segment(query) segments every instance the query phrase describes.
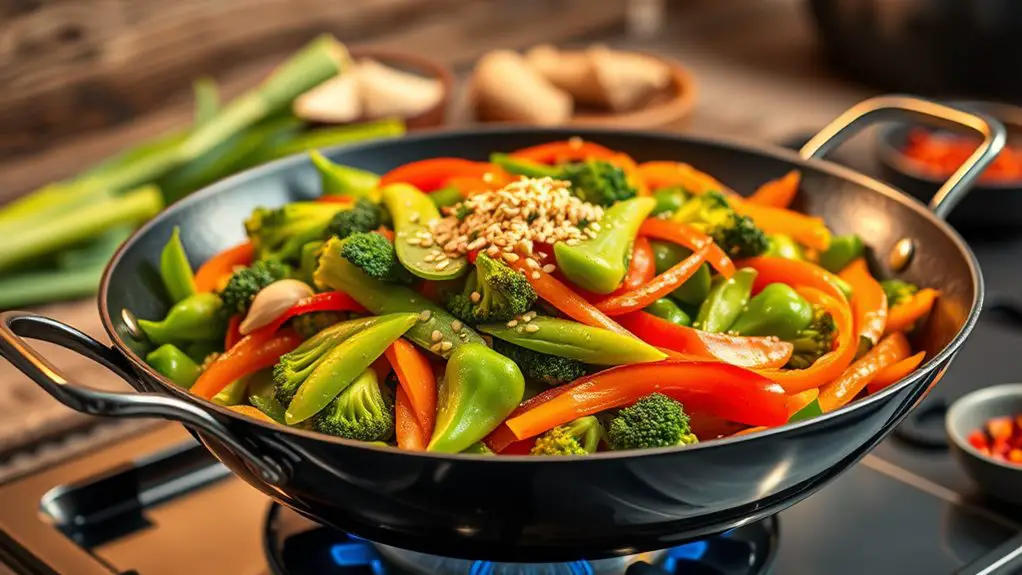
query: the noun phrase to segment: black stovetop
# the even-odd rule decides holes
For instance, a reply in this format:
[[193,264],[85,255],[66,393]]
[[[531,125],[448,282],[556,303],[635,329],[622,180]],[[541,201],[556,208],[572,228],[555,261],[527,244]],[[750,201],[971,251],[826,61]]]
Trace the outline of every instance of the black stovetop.
[[[81,575],[162,575],[167,573],[260,575],[272,572],[263,545],[270,500],[231,476],[176,426],[170,425],[0,486],[0,573],[55,573]],[[771,574],[1022,573],[1022,563],[1008,563],[990,571],[981,567],[1022,545],[1016,538],[1022,525],[1022,510],[984,497],[956,465],[945,448],[920,446],[896,436],[885,441],[863,461],[809,499],[778,515],[776,525],[768,528],[775,538]],[[914,414],[934,413],[936,418],[916,417],[919,427],[940,437],[939,407],[974,389],[998,383],[1022,381],[1022,362],[1016,361],[1017,350],[1022,349],[1022,326],[1017,316],[997,311],[998,303],[1022,296],[1022,238],[968,241],[980,260],[987,284],[988,304],[978,325],[946,375]],[[285,538],[274,552],[299,551],[316,568],[295,575],[407,575],[368,543],[309,525],[295,531],[306,539]],[[690,556],[691,548],[673,551],[676,561],[659,572],[699,574],[714,572],[690,565],[678,571]],[[341,565],[336,557],[337,547],[352,543],[364,561]],[[471,566],[466,575],[499,575],[504,572],[492,565]],[[725,548],[754,532],[740,529],[716,548]],[[581,563],[562,572],[597,575],[595,567]],[[320,543],[299,547],[314,536]],[[758,543],[759,562],[766,547]]]

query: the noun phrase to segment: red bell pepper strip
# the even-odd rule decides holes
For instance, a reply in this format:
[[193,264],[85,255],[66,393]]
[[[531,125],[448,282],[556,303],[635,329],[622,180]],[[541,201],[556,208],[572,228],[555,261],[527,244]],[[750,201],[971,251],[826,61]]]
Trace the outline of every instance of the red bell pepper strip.
[[201,398],[210,399],[232,382],[240,378],[273,366],[278,362],[280,356],[293,350],[302,342],[302,338],[293,330],[287,329],[277,333],[258,330],[250,334],[220,356],[202,372],[190,391]]
[[508,173],[499,167],[491,164],[491,169],[480,175],[456,176],[449,179],[444,183],[443,188],[454,188],[461,192],[462,196],[466,197],[480,193],[497,190],[514,181],[516,177]]
[[927,288],[919,291],[909,300],[893,307],[889,310],[886,328],[886,333],[890,333],[909,330],[920,319],[929,313],[940,294],[938,290]]
[[821,409],[826,413],[839,409],[855,398],[880,371],[908,357],[911,352],[909,342],[900,331],[886,337],[859,359],[852,363],[837,379],[824,385],[820,389],[819,401]]
[[515,158],[553,165],[568,162],[579,161],[589,159],[602,159],[606,160],[614,157],[618,153],[597,143],[585,141],[580,138],[572,138],[567,140],[546,143],[517,150],[509,155]]
[[811,388],[802,392],[790,395],[788,399],[788,410],[789,418],[800,411],[819,397],[820,393],[819,388]]
[[251,242],[246,242],[223,251],[215,255],[200,266],[196,272],[195,277],[196,291],[201,292],[210,292],[219,288],[222,280],[232,275],[237,267],[244,267],[251,264],[254,251]]
[[746,201],[750,203],[778,208],[788,208],[797,194],[801,178],[798,170],[793,170],[776,180],[772,180],[761,185]]
[[398,447],[402,449],[414,451],[424,451],[430,437],[421,427],[415,414],[408,396],[403,387],[397,387],[395,403],[395,434]]
[[229,318],[224,345],[224,350],[229,350],[235,346],[242,338],[242,334],[240,332],[240,325],[243,320],[243,316],[239,314],[235,314]]
[[858,339],[854,332],[854,325],[851,311],[846,299],[839,300],[818,289],[810,287],[800,287],[796,291],[812,304],[821,306],[832,314],[837,328],[836,345],[834,349],[817,359],[809,368],[784,370],[778,369],[756,370],[762,375],[780,384],[790,395],[821,386],[837,378],[851,364],[856,352]]
[[549,274],[538,269],[533,269],[527,266],[525,258],[520,258],[516,262],[510,263],[512,267],[522,271],[539,296],[569,317],[586,325],[607,329],[623,335],[632,336],[628,331],[572,290],[566,285]]
[[385,356],[396,373],[401,389],[407,397],[419,427],[428,438],[432,435],[435,424],[437,398],[436,379],[431,365],[427,356],[412,344],[403,339],[397,339],[385,352]]
[[757,272],[752,292],[757,293],[770,283],[784,283],[794,287],[801,286],[810,287],[823,292],[829,296],[843,302],[847,301],[834,275],[817,265],[807,262],[776,257],[769,257],[761,256],[740,261],[736,266],[754,268]]
[[758,227],[767,233],[779,233],[789,235],[798,242],[806,246],[822,252],[826,250],[830,244],[831,234],[824,221],[820,218],[785,209],[751,203],[746,201],[731,201],[732,207],[739,213],[750,217]]
[[514,434],[506,424],[507,420],[519,415],[568,391],[570,385],[562,385],[545,390],[521,403],[498,427],[487,436],[483,441],[494,453],[504,453],[512,444],[520,443]]
[[652,218],[644,221],[639,230],[638,235],[671,242],[687,247],[689,250],[696,251],[705,245],[710,246],[706,259],[709,264],[719,273],[728,278],[734,274],[736,268],[729,256],[707,235],[687,225],[656,218]]
[[750,371],[724,363],[666,360],[661,362],[618,366],[580,379],[568,385],[568,390],[549,400],[507,420],[507,425],[518,439],[526,439],[578,418],[629,405],[645,395],[656,392],[662,393],[680,402],[691,412],[704,412],[729,420],[750,425],[781,425],[787,421],[787,397],[781,387]]
[[367,313],[366,309],[352,298],[343,292],[332,291],[320,293],[304,298],[283,313],[271,323],[261,329],[273,332],[280,328],[285,322],[296,316],[309,313],[325,311],[347,311],[359,313]]
[[355,199],[350,196],[340,195],[323,195],[315,199],[315,201],[321,203],[329,203],[344,204],[353,203]]
[[838,276],[844,280],[852,287],[853,295],[851,305],[855,320],[855,328],[860,337],[867,338],[872,344],[876,344],[884,334],[887,320],[887,297],[882,287],[873,277],[870,273],[864,258],[858,258],[844,268]]
[[794,351],[791,343],[780,341],[775,338],[734,336],[721,333],[711,333],[675,324],[645,312],[636,312],[617,317],[621,325],[649,344],[662,348],[671,349],[689,358],[720,361],[728,364],[751,369],[779,368],[787,363]]
[[922,362],[925,357],[925,352],[921,351],[913,355],[879,371],[873,379],[867,385],[867,390],[870,394],[878,392],[896,382],[899,381],[914,371]]
[[737,197],[736,193],[728,187],[711,176],[684,163],[667,161],[652,161],[639,164],[637,168],[637,172],[651,190],[673,186],[680,186],[690,193],[698,195],[711,191],[718,191],[730,197]]
[[393,243],[394,239],[394,232],[391,230],[383,226],[381,226],[374,232],[381,235],[385,237],[389,242]]
[[394,169],[382,176],[379,185],[381,187],[395,183],[405,183],[413,185],[421,191],[427,193],[441,189],[452,178],[465,176],[482,178],[485,174],[494,170],[493,166],[486,162],[479,162],[458,158],[449,158],[439,157],[408,163]]
[[627,292],[613,296],[596,304],[597,309],[610,316],[621,315],[641,310],[654,302],[658,299],[669,294],[682,285],[697,272],[703,263],[710,248],[708,243],[682,261],[655,277],[644,285]]

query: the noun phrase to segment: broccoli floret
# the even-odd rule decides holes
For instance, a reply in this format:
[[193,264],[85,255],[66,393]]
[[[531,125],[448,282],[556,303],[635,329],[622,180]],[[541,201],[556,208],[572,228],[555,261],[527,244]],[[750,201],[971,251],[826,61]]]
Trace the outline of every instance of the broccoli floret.
[[315,202],[295,202],[276,209],[257,208],[245,223],[245,228],[255,250],[256,259],[260,259],[297,262],[300,258],[301,249],[306,243],[324,238],[327,227],[336,214],[346,208],[342,204]]
[[595,416],[584,416],[564,425],[555,427],[538,437],[530,453],[532,455],[585,455],[596,452],[599,445],[605,434],[602,424]]
[[748,217],[735,212],[722,193],[713,191],[688,199],[675,213],[672,219],[692,226],[707,234],[731,257],[737,259],[757,256],[765,252],[769,246],[769,241],[764,232]]
[[378,280],[396,283],[411,283],[414,278],[402,265],[398,259],[393,245],[381,234],[371,232],[367,233],[354,233],[346,239],[342,246],[341,255],[350,262],[361,269],[369,276]]
[[288,277],[290,273],[290,267],[277,261],[261,261],[255,262],[252,266],[240,269],[233,273],[220,295],[224,304],[223,309],[229,314],[245,314],[253,299],[262,289],[275,282]]
[[295,317],[292,321],[292,326],[303,338],[307,339],[312,337],[324,329],[347,319],[348,319],[350,314],[346,312],[323,311],[303,314]]
[[355,233],[363,233],[375,230],[380,226],[382,210],[379,205],[365,198],[359,198],[351,208],[337,213],[330,222],[327,228],[328,234],[343,239]]
[[284,406],[288,406],[299,388],[326,356],[341,340],[329,331],[321,331],[305,341],[292,351],[281,356],[273,369],[274,397]]
[[579,163],[565,164],[562,168],[561,178],[569,181],[575,194],[585,201],[597,205],[608,206],[620,201],[626,200],[636,196],[636,189],[630,184],[624,171],[619,167],[604,161],[596,160],[589,160]]
[[609,431],[609,444],[613,450],[623,450],[667,447],[695,443],[699,441],[691,431],[688,415],[684,412],[682,404],[668,396],[658,393],[654,393],[641,398],[631,406],[622,409],[611,421]]
[[584,364],[576,360],[534,351],[495,338],[493,342],[493,349],[499,353],[507,357],[517,364],[527,380],[539,381],[547,385],[554,386],[573,381],[586,374],[586,368]]
[[[476,258],[474,272],[469,275],[462,293],[449,294],[445,299],[448,310],[462,321],[473,323],[501,322],[508,321],[528,311],[537,299],[537,295],[525,276],[500,261],[481,253]],[[480,294],[473,299],[472,293]]]
[[385,441],[393,435],[395,422],[392,406],[386,400],[373,370],[369,368],[347,387],[325,408],[312,419],[312,428],[318,432],[359,441]]
[[813,320],[805,329],[801,330],[796,338],[791,341],[794,346],[793,354],[786,367],[790,369],[805,369],[809,367],[818,359],[832,349],[833,341],[837,331],[835,322],[831,314],[819,306],[813,306]]
[[897,279],[882,280],[880,283],[887,297],[888,307],[894,307],[904,303],[912,298],[920,289],[914,284]]

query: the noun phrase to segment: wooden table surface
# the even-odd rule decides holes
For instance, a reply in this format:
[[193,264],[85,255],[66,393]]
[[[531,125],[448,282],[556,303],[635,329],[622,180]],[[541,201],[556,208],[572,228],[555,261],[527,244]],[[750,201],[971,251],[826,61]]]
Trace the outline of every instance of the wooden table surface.
[[[811,30],[798,0],[714,0],[673,2],[659,32],[645,38],[628,33],[622,24],[625,7],[622,1],[559,0],[555,2],[512,2],[506,12],[469,4],[453,23],[428,19],[422,26],[372,40],[371,45],[420,51],[453,67],[464,78],[474,59],[491,48],[521,48],[540,42],[575,44],[597,41],[623,48],[641,49],[674,57],[691,68],[699,85],[699,103],[685,130],[771,142],[792,134],[818,129],[846,107],[872,94],[873,90],[835,79],[818,59]],[[55,150],[0,165],[1,197],[30,189],[52,178],[63,177],[110,153],[188,120],[191,106],[183,102],[130,124],[70,141]],[[84,425],[89,420],[57,404],[5,362],[0,365],[0,477],[39,462],[37,455],[23,455],[12,461],[11,449]],[[74,380],[105,389],[128,389],[99,366],[61,350],[52,351],[53,362]],[[47,305],[38,310],[98,337],[102,333],[94,300]],[[230,94],[253,82],[255,70],[265,70],[265,60],[240,68],[220,78]],[[95,438],[50,448],[45,457],[62,457]],[[530,25],[503,26],[510,17]],[[456,99],[454,121],[465,116]],[[117,433],[103,432],[109,438]]]

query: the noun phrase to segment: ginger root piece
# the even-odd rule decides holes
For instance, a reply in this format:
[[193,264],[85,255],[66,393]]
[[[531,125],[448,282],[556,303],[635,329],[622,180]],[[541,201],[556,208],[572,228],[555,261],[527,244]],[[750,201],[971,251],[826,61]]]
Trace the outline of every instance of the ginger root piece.
[[356,73],[362,110],[367,120],[388,117],[414,117],[427,111],[438,104],[443,98],[443,85],[438,79],[425,77],[394,68],[366,58],[357,64]]
[[294,114],[300,118],[327,123],[342,123],[354,121],[362,117],[363,113],[355,69],[350,69],[328,80],[297,98],[293,105]]
[[479,60],[473,74],[471,90],[478,116],[485,120],[523,122],[544,125],[552,125],[567,122],[573,113],[573,101],[569,95],[556,87],[528,64],[522,56],[512,51],[500,50],[488,54]]

